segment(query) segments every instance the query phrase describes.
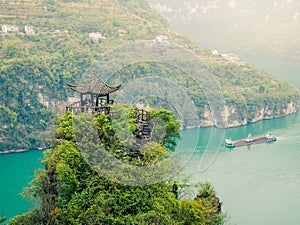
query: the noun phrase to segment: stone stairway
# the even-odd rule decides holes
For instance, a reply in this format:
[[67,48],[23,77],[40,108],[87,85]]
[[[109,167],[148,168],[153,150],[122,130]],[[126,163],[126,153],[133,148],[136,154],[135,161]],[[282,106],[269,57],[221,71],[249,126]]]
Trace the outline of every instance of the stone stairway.
[[135,115],[136,122],[138,125],[137,129],[134,132],[135,137],[138,139],[144,140],[141,142],[146,142],[151,140],[151,134],[153,127],[151,123],[150,122],[150,113],[143,109],[136,109],[135,112],[134,117]]

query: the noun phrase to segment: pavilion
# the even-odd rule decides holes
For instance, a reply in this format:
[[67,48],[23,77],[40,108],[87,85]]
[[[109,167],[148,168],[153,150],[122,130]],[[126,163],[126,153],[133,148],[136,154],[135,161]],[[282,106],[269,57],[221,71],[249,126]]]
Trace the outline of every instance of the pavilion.
[[66,107],[66,111],[71,111],[74,113],[86,112],[93,113],[98,113],[102,112],[108,114],[109,112],[109,104],[113,104],[113,100],[111,100],[109,95],[114,92],[118,90],[122,86],[120,85],[113,87],[107,84],[101,79],[97,75],[94,69],[93,73],[86,81],[79,85],[68,84],[70,89],[80,94],[80,101],[72,103],[71,105]]

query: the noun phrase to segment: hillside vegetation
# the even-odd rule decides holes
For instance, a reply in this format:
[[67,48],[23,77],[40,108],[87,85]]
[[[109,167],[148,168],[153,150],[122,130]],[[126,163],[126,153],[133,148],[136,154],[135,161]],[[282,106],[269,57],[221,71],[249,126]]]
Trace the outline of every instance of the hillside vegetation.
[[[209,51],[199,49],[197,45],[184,36],[172,32],[165,20],[159,13],[149,7],[148,3],[144,0],[79,0],[75,1],[67,0],[33,0],[11,1],[6,0],[0,3],[0,9],[1,25],[16,26],[19,30],[15,32],[2,32],[0,36],[0,84],[1,88],[0,97],[0,116],[1,120],[0,135],[0,150],[15,149],[29,149],[46,145],[47,138],[52,135],[47,133],[50,121],[54,118],[55,114],[63,112],[68,97],[71,93],[66,84],[71,83],[78,83],[82,75],[95,61],[101,55],[121,45],[131,43],[136,40],[152,40],[161,35],[167,36],[169,41],[195,52],[201,60],[208,65],[219,81],[227,104],[238,108],[227,118],[236,122],[228,125],[237,125],[255,121],[257,116],[252,113],[262,108],[267,108],[266,113],[261,119],[282,116],[296,111],[299,92],[284,82],[275,80],[272,76],[256,69],[249,64],[239,65],[235,62],[231,62],[219,56],[214,55]],[[181,73],[159,65],[155,72],[163,74],[170,79],[174,77],[177,83],[184,86],[186,91],[195,102],[200,117],[204,122],[195,125],[215,125],[205,121],[211,119],[206,117],[207,102],[201,91],[189,84]],[[133,65],[125,72],[120,71],[121,82],[133,78],[147,75],[147,69],[137,70],[133,67],[149,67],[144,65]],[[27,30],[24,26],[32,26],[34,33]],[[90,33],[96,33],[96,38],[90,37]],[[292,102],[292,110],[286,111]],[[150,68],[156,66],[150,63]]]
[[[66,113],[58,118],[58,127],[54,135],[59,141],[54,148],[45,152],[45,161],[46,169],[39,172],[36,176],[31,185],[25,192],[30,197],[38,197],[39,203],[37,208],[27,213],[18,215],[9,221],[10,225],[29,224],[73,225],[86,224],[90,225],[109,224],[115,225],[128,224],[179,224],[222,225],[225,217],[221,211],[221,204],[212,186],[208,183],[202,184],[196,188],[198,192],[194,193],[195,186],[182,185],[172,179],[169,175],[174,173],[172,166],[162,167],[159,163],[169,157],[171,150],[165,147],[168,140],[179,137],[179,124],[174,119],[171,112],[164,110],[152,111],[152,115],[165,121],[171,132],[166,131],[166,137],[162,143],[154,142],[149,142],[138,157],[124,154],[124,142],[119,140],[116,135],[117,131],[113,127],[108,117],[103,114],[97,117],[93,117],[89,114],[82,114],[76,117],[71,113]],[[101,147],[123,162],[121,171],[125,174],[120,177],[120,171],[116,170],[114,162],[107,160],[107,156],[101,151]],[[82,152],[82,148],[91,149],[88,156],[93,160],[100,160],[91,167],[91,161],[84,157]],[[97,142],[92,141],[94,134],[88,123],[97,127]],[[155,171],[146,173],[140,172],[155,165],[159,165]],[[162,173],[168,175],[163,179],[153,182],[157,177],[161,177]],[[75,136],[79,132],[82,137],[80,144]],[[132,173],[132,165],[138,167],[138,171]],[[113,175],[109,180],[106,176],[109,172]],[[127,114],[123,107],[119,112]],[[74,127],[74,120],[78,121],[78,125]],[[100,170],[94,169],[100,164]],[[123,124],[123,119],[117,121]],[[128,181],[130,186],[123,183]]]

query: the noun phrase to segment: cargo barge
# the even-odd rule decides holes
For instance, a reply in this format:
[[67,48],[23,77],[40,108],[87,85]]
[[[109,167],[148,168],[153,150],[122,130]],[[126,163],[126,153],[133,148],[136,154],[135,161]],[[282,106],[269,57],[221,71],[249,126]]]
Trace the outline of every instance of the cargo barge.
[[228,148],[232,148],[245,146],[254,144],[267,143],[273,142],[277,140],[277,139],[274,134],[269,133],[261,137],[252,138],[252,136],[250,133],[248,136],[245,140],[232,141],[231,139],[226,139],[225,142],[225,146]]

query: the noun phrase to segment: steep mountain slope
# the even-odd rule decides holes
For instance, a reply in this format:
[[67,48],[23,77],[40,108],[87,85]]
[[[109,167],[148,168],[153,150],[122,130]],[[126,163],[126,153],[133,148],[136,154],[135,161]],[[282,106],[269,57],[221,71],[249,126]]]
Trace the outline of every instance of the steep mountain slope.
[[[75,83],[89,66],[92,59],[121,44],[138,38],[142,39],[155,37],[156,34],[167,30],[164,19],[144,2],[138,1],[55,1],[48,0],[40,1],[28,0],[24,1],[3,1],[0,8],[2,31],[0,38],[0,47],[1,93],[1,114],[0,149],[30,148],[43,145],[39,132],[45,130],[56,110],[63,109],[62,101],[66,101],[68,90],[66,86],[67,82]],[[93,39],[88,36],[93,32],[100,33],[106,38]],[[31,31],[26,33],[25,26],[31,27]]]
[[[195,43],[191,42],[188,38],[170,31],[166,21],[143,0],[79,0],[75,1],[67,0],[24,0],[22,1],[1,1],[0,6],[0,11],[2,30],[0,37],[0,84],[1,88],[0,97],[0,150],[15,149],[27,149],[44,146],[50,134],[46,133],[49,123],[56,113],[63,111],[69,95],[72,94],[67,87],[66,83],[78,83],[80,78],[99,56],[108,51],[125,44],[131,43],[135,40],[152,40],[161,35],[168,37],[168,41],[184,47],[195,52],[199,58],[209,66],[219,81],[228,107],[224,113],[229,118],[228,126],[234,126],[261,119],[282,116],[296,111],[298,104],[298,92],[286,83],[276,80],[270,75],[257,70],[253,66],[241,63],[237,60],[231,61],[226,57],[214,54],[209,51],[199,49]],[[205,125],[214,125],[207,108],[207,102],[202,92],[187,82],[183,74],[164,66],[155,66],[148,62],[143,65],[131,65],[126,71],[120,71],[122,83],[130,77],[146,76],[149,71],[142,68],[154,67],[156,74],[164,74],[168,79],[175,78],[179,85],[185,84],[184,88],[194,101],[202,121],[194,126]]]

